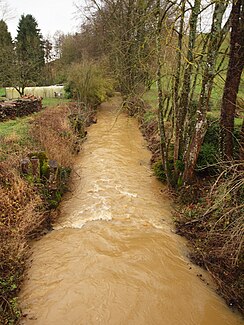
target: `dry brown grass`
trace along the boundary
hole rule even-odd
[[[41,209],[42,201],[40,196],[37,192],[33,185],[21,178],[16,167],[18,167],[16,158],[9,157],[9,159],[0,163],[0,195],[1,199],[0,204],[0,231],[1,235],[0,240],[0,309],[2,317],[5,315],[5,323],[10,314],[12,320],[17,320],[19,313],[14,297],[17,293],[18,284],[20,283],[22,274],[24,267],[24,261],[28,252],[27,238],[29,234],[41,224],[44,218],[43,210]]]
[[[15,323],[20,315],[17,302],[17,296],[22,277],[26,259],[29,251],[28,246],[29,237],[38,232],[45,223],[46,219],[51,214],[44,209],[46,207],[43,195],[40,191],[45,185],[36,184],[22,177],[20,171],[20,161],[30,153],[35,152],[44,151],[49,159],[56,160],[61,167],[71,167],[74,159],[74,145],[79,140],[80,136],[73,128],[69,120],[69,116],[72,112],[68,106],[56,107],[48,108],[34,117],[23,122],[21,121],[25,128],[25,132],[19,133],[12,132],[2,136],[0,150],[1,159],[0,164],[0,261],[0,324],[11,324]]]
[[[68,167],[72,166],[74,157],[73,154],[73,145],[77,140],[77,136],[74,132],[68,118],[71,112],[68,106],[60,106],[52,108],[48,108],[44,111],[37,117],[33,123],[31,132],[33,137],[38,141],[48,157],[57,161],[61,166]]]
[[[243,243],[244,237],[244,162],[229,163],[225,164],[221,164],[222,169],[218,177],[210,189],[203,202],[196,205],[191,205],[185,208],[185,214],[181,216],[178,225],[178,232],[188,238],[195,247],[192,257],[198,264],[205,267],[211,274],[216,281],[220,294],[225,298],[229,305],[238,309],[244,314],[244,247]]]

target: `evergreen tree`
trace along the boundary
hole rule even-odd
[[[0,85],[3,86],[9,86],[11,82],[11,74],[13,63],[13,59],[14,57],[13,52],[14,48],[11,35],[9,31],[8,33],[8,28],[6,23],[2,20],[0,20]]]
[[[36,85],[41,79],[41,72],[43,67],[45,63],[44,56],[44,48],[43,39],[39,28],[38,30],[38,25],[34,17],[28,14],[29,15],[22,15],[20,19],[17,31],[16,46],[17,65],[16,70],[15,87],[22,96],[24,93],[24,87],[29,86]]]

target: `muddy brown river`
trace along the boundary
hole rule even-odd
[[[118,114],[119,98],[115,98],[104,104],[98,114],[98,123],[90,126],[88,137],[77,160],[72,185],[72,192],[67,195],[61,205],[61,216],[54,226],[55,230],[33,244],[32,262],[20,296],[25,316],[21,324],[48,325],[167,325],[239,325],[244,322],[227,307],[206,282],[210,281],[202,270],[190,264],[186,257],[185,240],[174,234],[171,213],[171,206],[162,184],[157,181],[150,170],[149,164],[150,154],[140,132],[136,121],[123,114]]]

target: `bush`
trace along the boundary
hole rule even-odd
[[[197,166],[198,169],[205,168],[212,166],[209,168],[214,168],[214,166],[217,162],[218,161],[217,156],[218,158],[218,149],[217,149],[215,144],[214,143],[210,143],[204,142],[202,146],[198,157]]]
[[[152,167],[154,172],[154,174],[160,181],[165,182],[166,182],[166,175],[162,163],[160,159],[159,161],[155,162]],[[170,171],[171,177],[173,177],[174,165],[173,159],[168,162],[168,167]],[[182,166],[180,161],[177,162],[179,168],[183,167]],[[180,181],[181,180],[176,180],[178,181]],[[174,183],[175,181],[175,180],[173,181]]]
[[[158,162],[155,162],[153,166],[153,170],[154,174],[157,178],[158,179],[163,182],[166,182],[166,175],[161,161],[156,161]]]
[[[68,95],[72,94],[72,96],[82,102],[87,106],[93,105],[97,105],[104,101],[109,93],[111,93],[113,86],[112,81],[105,77],[104,73],[99,65],[89,61],[84,61],[81,63],[75,63],[70,66],[68,73],[68,82],[66,86],[66,91]]]

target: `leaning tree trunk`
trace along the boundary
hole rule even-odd
[[[232,24],[230,44],[230,56],[222,101],[221,113],[220,126],[220,148],[223,158],[229,160],[233,159],[233,142],[234,120],[235,113],[236,107],[236,101],[242,73],[244,64],[244,0],[233,1],[232,14]]]

